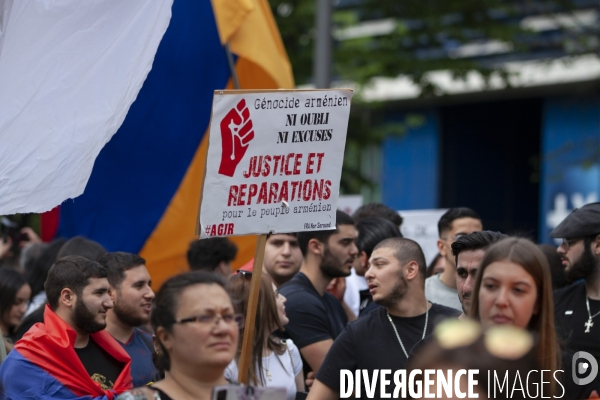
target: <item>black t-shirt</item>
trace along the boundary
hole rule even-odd
[[[580,281],[568,286],[554,291],[555,313],[555,324],[560,338],[566,353],[563,358],[564,379],[568,388],[572,386],[578,389],[572,381],[572,368],[578,368],[579,361],[575,359],[575,367],[570,360],[576,352],[584,351],[592,355],[600,366],[600,314],[592,319],[593,324],[587,333],[586,332],[589,316],[586,305],[587,294],[584,281]],[[584,392],[587,396],[593,390],[600,392],[600,373],[598,373],[595,380],[586,386]],[[600,311],[600,301],[588,299],[590,308],[590,312],[592,316]],[[576,375],[580,378],[585,378],[588,374],[583,373]],[[580,358],[581,362],[586,361]]]
[[[90,338],[86,347],[82,348],[75,348],[76,353],[93,381],[98,382],[103,390],[108,390],[112,389],[116,380],[124,367],[123,364],[118,361],[111,356],[94,341]]]
[[[367,314],[381,306],[373,301],[371,294],[369,289],[364,289],[366,290],[359,291],[360,301],[359,314],[359,318],[363,317]]]
[[[279,292],[287,298],[286,307],[286,312],[290,322],[285,327],[285,334],[291,338],[299,349],[320,341],[336,338],[342,331],[348,322],[347,316],[340,302],[331,294],[327,292],[321,297],[308,278],[302,273],[297,273],[291,280],[279,288]]]
[[[586,324],[589,318],[586,305],[586,296],[585,281],[579,281],[569,286],[559,289],[554,292],[555,309],[555,322],[559,334],[566,348],[572,352],[581,351],[585,351],[593,355],[595,358],[600,359],[600,314],[592,319],[593,325],[586,334]],[[600,311],[600,301],[588,299],[592,316]]]
[[[387,387],[387,393],[393,393],[393,372],[399,369],[405,369],[407,360],[394,331],[387,317],[387,311],[386,307],[380,307],[361,318],[348,324],[346,328],[333,344],[316,376],[319,381],[336,391],[340,391],[340,370],[345,369],[350,370],[354,374],[355,369],[368,370],[369,377],[373,377],[373,370],[379,370],[388,369],[392,371],[392,375],[388,375],[386,379],[392,380],[392,385]],[[405,318],[392,316],[392,320],[407,352],[423,337],[426,315],[422,314],[418,316]],[[458,317],[461,313],[454,309],[433,303],[429,311],[426,335],[430,335],[436,324],[447,317]],[[378,379],[375,393],[376,399],[381,394]],[[365,394],[364,380],[361,379],[361,393]]]

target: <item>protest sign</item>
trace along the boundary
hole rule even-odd
[[[446,213],[449,209],[424,209],[422,210],[401,210],[397,212],[402,216],[403,220],[401,231],[404,237],[414,240],[420,245],[424,253],[427,265],[435,258],[439,251],[437,244],[439,238],[438,223],[442,215]]]
[[[216,91],[214,97],[205,176],[201,199],[198,232],[201,238],[221,236],[293,232],[335,229],[335,219],[352,92],[349,88],[336,90]]]
[[[196,232],[201,238],[238,235],[259,234],[254,261],[239,367],[238,382],[248,383],[248,373],[259,294],[263,260],[267,234],[317,230],[335,229],[337,204],[352,92],[347,89],[332,90],[310,90],[216,91],[214,95],[204,181],[200,198],[200,207]]]

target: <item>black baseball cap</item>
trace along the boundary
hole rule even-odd
[[[578,209],[574,209],[557,227],[550,232],[550,237],[555,238],[575,238],[589,236],[600,233],[600,202],[594,202],[586,205]]]

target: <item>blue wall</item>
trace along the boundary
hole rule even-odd
[[[572,209],[594,201],[600,201],[600,97],[596,96],[581,99],[563,98],[550,98],[545,100],[543,111],[542,142],[542,171],[540,195],[539,241],[550,244],[549,233]]]
[[[439,142],[437,114],[434,110],[420,112],[424,118],[424,123],[416,128],[410,129],[400,138],[387,138],[383,145],[383,175],[381,184],[382,190],[382,202],[387,205],[397,210],[438,208],[439,174]],[[392,121],[404,121],[405,115],[396,115]]]

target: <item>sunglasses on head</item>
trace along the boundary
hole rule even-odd
[[[242,270],[237,269],[236,273],[245,277],[252,277],[252,271]]]

